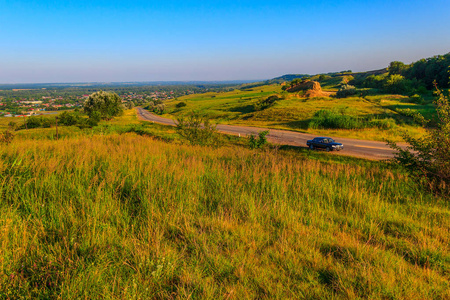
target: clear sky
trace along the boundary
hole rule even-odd
[[[312,74],[345,70],[364,71],[386,67],[390,61],[397,60],[410,63],[419,59],[450,52],[450,0],[420,1],[373,0],[369,1],[301,1],[282,1],[252,0],[232,1],[123,0],[38,0],[34,1],[12,0],[0,0],[0,83],[28,83],[112,81],[215,80],[267,79],[290,73],[305,73]]]

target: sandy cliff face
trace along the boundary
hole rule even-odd
[[[300,92],[302,91],[305,92],[305,96],[309,98],[316,97],[327,97],[331,95],[331,93],[329,92],[324,92],[321,87],[320,83],[316,81],[307,80],[305,81],[300,83],[286,90],[291,93]]]

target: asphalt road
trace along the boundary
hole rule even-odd
[[[238,135],[244,137],[253,134],[257,134],[262,131],[269,130],[267,137],[270,142],[275,144],[297,146],[306,148],[306,141],[318,136],[309,134],[283,130],[270,129],[266,128],[252,127],[218,124],[217,127],[218,131],[229,134]],[[394,151],[383,142],[360,140],[345,138],[335,138],[331,136],[337,142],[344,144],[344,150],[329,152],[336,155],[345,155],[370,159],[380,160],[392,158],[394,155]],[[142,120],[154,122],[167,125],[175,126],[176,122],[171,119],[161,117],[153,114],[142,108],[138,107],[137,110],[138,117]]]

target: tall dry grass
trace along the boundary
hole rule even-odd
[[[253,151],[237,147],[212,148],[170,144],[133,134],[68,137],[59,141],[20,139],[0,149],[0,298],[58,298],[62,299],[97,298],[212,298],[232,299],[255,298],[401,298],[405,299],[450,298],[450,210],[447,203],[419,190],[403,173],[380,164],[361,165],[328,163],[304,158],[285,151]]]

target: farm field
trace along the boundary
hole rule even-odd
[[[450,209],[448,201],[423,190],[400,169],[389,164],[286,147],[249,150],[245,141],[234,137],[222,137],[223,145],[217,148],[190,145],[170,127],[138,121],[132,109],[123,115],[92,129],[61,127],[59,140],[55,140],[55,128],[18,130],[12,144],[0,144],[0,243],[0,297],[5,299],[58,298],[64,299],[97,298],[245,299],[250,298],[283,298],[338,299],[358,298],[450,299]]]

